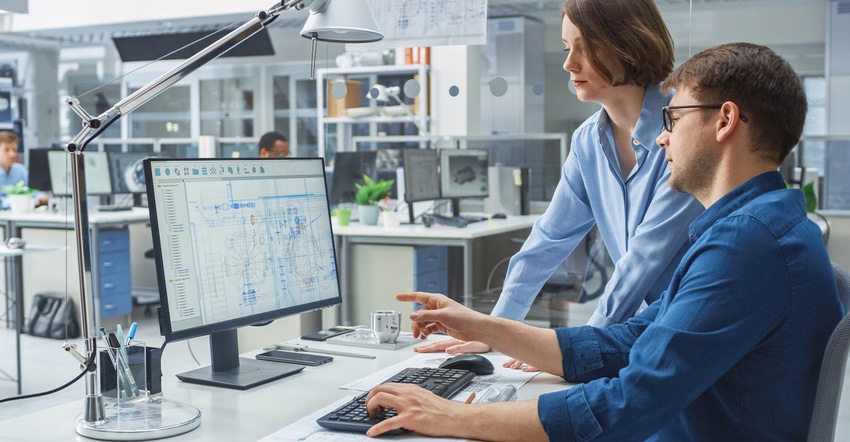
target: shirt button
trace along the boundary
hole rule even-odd
[[[633,142],[633,145],[637,146],[641,143],[637,140],[635,139],[633,139],[632,144]]]

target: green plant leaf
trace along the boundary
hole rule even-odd
[[[363,205],[374,205],[388,196],[394,180],[380,180],[376,182],[371,179],[368,175],[363,174],[363,178],[364,184],[354,183],[357,190],[355,197],[358,204]]]
[[[814,182],[811,182],[802,187],[806,203],[806,208],[808,213],[813,213],[817,208],[817,196],[814,190]]]

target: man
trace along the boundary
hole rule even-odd
[[[17,150],[19,141],[17,135],[10,131],[0,131],[0,195],[5,196],[5,192],[1,189],[8,185],[14,185],[21,181],[28,184],[28,172],[26,168],[19,163],[19,156]]]
[[[675,70],[663,85],[677,90],[669,106],[663,109],[665,129],[656,140],[666,151],[672,189],[692,194],[707,210],[690,225],[690,246],[662,297],[630,321],[604,329],[589,327],[548,330],[474,312],[441,295],[421,293],[399,294],[400,301],[418,301],[426,306],[411,314],[414,334],[422,337],[439,330],[459,339],[481,341],[506,354],[579,384],[568,390],[542,395],[535,401],[473,405],[449,402],[416,387],[388,383],[374,388],[366,400],[371,413],[379,407],[395,407],[399,414],[370,428],[370,437],[400,426],[425,434],[492,440],[706,440],[804,440],[808,430],[822,355],[829,335],[841,316],[835,281],[819,228],[807,219],[802,192],[786,188],[777,168],[801,136],[807,105],[801,81],[786,62],[766,47],[740,43],[719,46],[699,53]]]
[[[260,157],[265,158],[285,158],[289,156],[289,144],[287,138],[278,132],[273,131],[265,134],[259,139],[259,149]]]

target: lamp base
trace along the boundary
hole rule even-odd
[[[188,432],[199,426],[201,414],[199,410],[192,406],[165,401],[160,398],[145,401],[105,404],[105,421],[87,422],[83,413],[76,418],[76,431],[79,435],[94,439],[117,441],[129,441],[157,439],[174,436]]]

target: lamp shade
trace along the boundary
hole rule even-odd
[[[301,32],[302,37],[310,39],[315,38],[322,41],[345,43],[365,43],[377,41],[383,39],[383,34],[378,31],[376,22],[367,0],[316,0],[309,6],[310,14]]]

